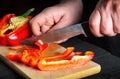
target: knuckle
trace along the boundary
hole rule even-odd
[[[96,23],[95,23],[92,19],[89,24],[91,29],[92,28],[99,25]]]

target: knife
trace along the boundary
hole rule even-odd
[[[29,38],[21,40],[21,42],[22,44],[33,45],[35,41],[37,41],[39,39],[43,41],[45,43],[52,43],[58,41],[64,40],[65,39],[69,39],[75,36],[82,34],[86,36],[91,33],[90,31],[88,22],[85,22],[81,23],[73,25],[59,29],[52,31],[50,31],[41,35],[37,36],[33,36]]]

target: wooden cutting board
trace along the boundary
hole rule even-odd
[[[91,61],[82,67],[78,68],[71,69],[67,69],[54,71],[41,71],[37,69],[32,68],[21,63],[11,61],[6,58],[6,54],[12,51],[13,52],[15,52],[15,50],[11,50],[11,47],[12,49],[16,48],[14,49],[19,48],[23,47],[21,46],[13,47],[0,46],[0,59],[5,63],[11,67],[13,69],[19,74],[24,77],[26,78],[24,79],[75,79],[82,78],[92,75],[99,73],[101,70],[101,66],[98,64],[92,61]],[[49,55],[50,53],[51,51],[55,53],[60,53],[64,51],[65,49],[65,48],[59,45],[53,45],[51,46],[47,49],[44,51],[46,54],[46,55]],[[49,51],[49,53],[48,53],[45,52],[48,51],[47,52]]]

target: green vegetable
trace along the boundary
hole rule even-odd
[[[35,9],[36,8],[32,8],[28,10],[22,15],[21,16],[25,17],[30,15],[30,13],[32,13]]]

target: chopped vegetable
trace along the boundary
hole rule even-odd
[[[39,60],[38,67],[41,71],[42,70],[48,70],[46,71],[51,70],[55,70],[69,68],[74,68],[81,67],[87,63],[92,59],[93,59],[93,57],[94,53],[91,51],[87,51],[85,54],[86,55],[77,56],[79,55],[75,56],[77,55],[74,56],[70,59],[69,60],[63,59],[55,61],[54,60],[48,61],[47,62],[46,58],[43,58],[40,62]],[[89,52],[90,55],[87,55],[87,52]]]
[[[46,44],[45,44],[40,40],[36,41],[35,44],[39,47],[32,47],[24,49],[24,50],[21,54],[15,53],[9,53],[7,54],[7,58],[13,61],[19,61],[25,64],[26,65],[37,68],[41,70],[55,70],[68,68],[72,68],[81,67],[94,58],[94,52],[92,51],[86,51],[84,55],[82,55],[82,52],[77,52],[73,55],[72,55],[74,51],[74,47],[67,47],[65,51],[64,52],[53,56],[43,57],[41,56],[45,53],[42,52],[50,45]]]

